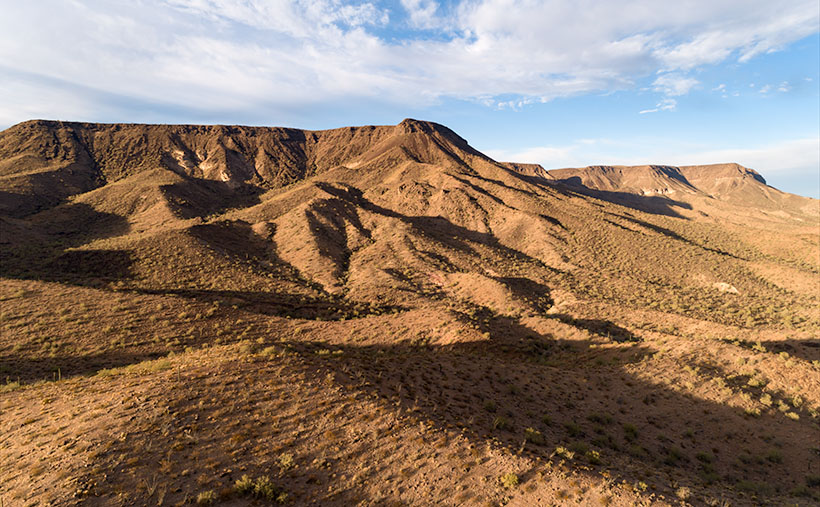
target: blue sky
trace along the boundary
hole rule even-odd
[[[772,185],[791,192],[820,198],[820,4],[815,0],[680,0],[673,3],[650,0],[568,0],[354,1],[332,0],[43,0],[11,3],[0,20],[0,129],[30,118],[115,122],[202,123],[277,125],[314,129],[367,124],[394,124],[407,117],[437,121],[452,128],[480,150],[498,159],[540,163],[548,168],[606,164],[693,164],[735,161],[760,171]]]

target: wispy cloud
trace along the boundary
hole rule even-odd
[[[644,114],[653,113],[661,111],[675,111],[677,107],[677,101],[674,99],[665,98],[660,101],[654,108],[639,111],[639,114]]]
[[[401,8],[387,8],[379,1],[313,0],[145,0],[133,3],[98,0],[18,2],[0,18],[0,83],[19,75],[38,76],[27,88],[6,85],[11,94],[0,99],[0,124],[25,119],[28,114],[70,116],[75,104],[89,99],[83,118],[93,119],[102,106],[77,91],[91,88],[122,97],[121,107],[133,114],[138,104],[153,103],[199,111],[266,111],[363,99],[395,104],[430,105],[446,97],[485,102],[494,107],[547,101],[557,97],[632,89],[638,81],[659,72],[653,88],[669,97],[687,94],[699,83],[690,73],[701,66],[724,61],[745,61],[761,53],[773,51],[817,31],[820,21],[814,0],[799,0],[785,4],[762,0],[689,0],[681,4],[628,0],[583,4],[570,0],[539,3],[520,0],[458,0],[445,4],[430,0],[401,0]],[[57,81],[71,85],[58,90],[48,83]]]

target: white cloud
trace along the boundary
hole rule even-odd
[[[665,98],[660,101],[654,108],[639,111],[639,114],[644,114],[653,113],[661,111],[668,111],[672,112],[676,110],[677,106],[677,102],[675,99]]]
[[[676,73],[672,73],[670,74],[664,74],[660,76],[653,82],[654,90],[669,96],[680,96],[686,94],[700,82],[693,78],[684,76]]]
[[[765,94],[769,92],[772,88],[772,86],[767,84],[760,88],[758,91],[761,94]]]
[[[519,0],[458,0],[446,9],[434,0],[401,0],[408,17],[407,26],[394,26],[398,18],[378,2],[334,0],[143,0],[139,2],[112,2],[103,0],[17,2],[0,19],[0,82],[25,76],[30,89],[7,86],[12,92],[0,98],[0,122],[27,119],[16,115],[70,116],[78,103],[87,103],[84,118],[92,119],[105,107],[135,113],[135,105],[147,103],[200,111],[271,111],[362,99],[417,106],[429,105],[444,97],[481,101],[496,107],[512,107],[564,96],[635,88],[635,82],[660,72],[653,85],[658,92],[671,97],[688,93],[698,82],[688,73],[702,65],[748,58],[777,49],[817,31],[820,21],[814,0],[796,0],[785,4],[762,0],[683,0],[674,4],[649,0],[624,0],[588,3],[565,0],[538,2]],[[86,89],[116,95],[118,100],[100,104]]]
[[[788,82],[784,81],[778,86],[777,91],[784,93],[788,92],[791,90],[791,86]]]
[[[436,13],[439,7],[438,3],[432,0],[401,0],[401,4],[407,12],[411,23],[414,27],[423,28],[433,28],[440,27],[446,21],[436,18]]]

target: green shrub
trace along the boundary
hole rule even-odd
[[[510,489],[517,487],[519,484],[519,477],[513,471],[501,476],[500,480],[502,484],[505,488]]]
[[[638,432],[636,427],[632,424],[627,423],[623,425],[623,429],[625,433],[626,440],[631,442],[637,439]]]
[[[583,431],[581,430],[580,426],[573,422],[564,424],[564,426],[570,437],[574,437],[582,435]]]
[[[534,428],[529,427],[525,429],[525,440],[532,443],[539,445],[543,445],[546,441],[540,431],[534,429]]]
[[[284,493],[266,476],[262,476],[257,479],[254,484],[254,494],[259,497],[271,501],[280,501],[280,497]]]
[[[700,461],[704,463],[711,463],[714,461],[715,457],[711,453],[705,452],[699,452],[696,456],[696,458]]]
[[[251,495],[273,502],[284,503],[287,498],[287,493],[280,488],[276,486],[270,478],[266,476],[262,476],[254,480],[249,476],[245,474],[238,480],[234,483],[234,491],[240,495]]]
[[[288,453],[284,453],[280,455],[279,462],[280,468],[284,471],[290,470],[296,466],[294,459],[292,454]]]
[[[216,493],[212,490],[211,490],[201,492],[197,495],[196,502],[199,505],[209,505],[213,503],[217,498]]]
[[[589,463],[595,465],[601,464],[600,453],[596,450],[588,450],[585,454],[585,456]]]
[[[239,479],[235,482],[234,489],[237,494],[243,495],[248,493],[252,491],[254,486],[253,479],[246,474]]]

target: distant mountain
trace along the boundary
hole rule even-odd
[[[735,163],[675,167],[654,165],[630,166],[591,166],[583,168],[553,169],[547,172],[548,178],[592,195],[624,204],[641,206],[648,210],[657,210],[656,204],[666,202],[677,208],[674,213],[692,217],[704,214],[722,216],[739,212],[733,208],[726,208],[724,204],[745,208],[744,214],[749,213],[800,219],[820,216],[820,210],[817,200],[786,193],[767,185],[765,179],[755,171]],[[661,198],[657,199],[636,199],[635,196]]]

